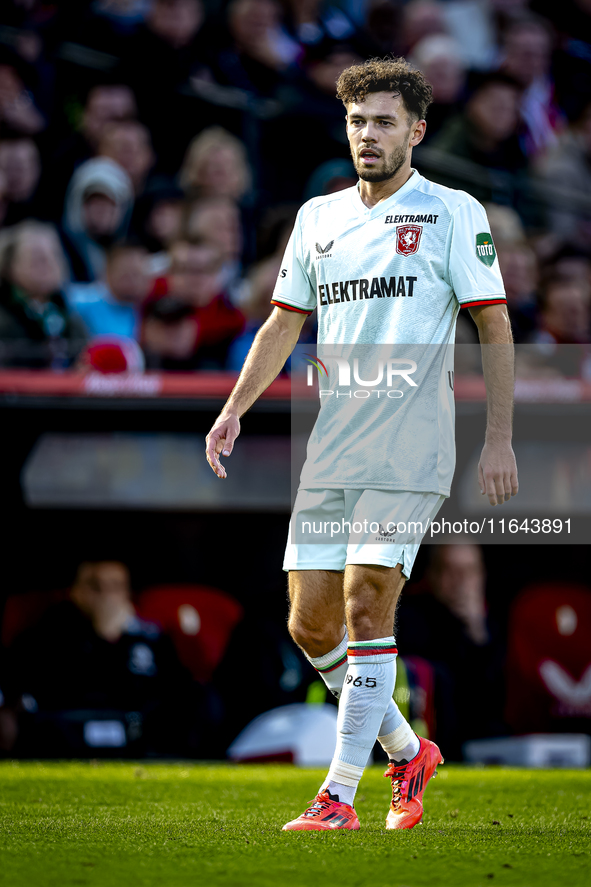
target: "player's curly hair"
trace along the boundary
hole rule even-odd
[[[403,57],[372,58],[361,64],[351,66],[343,71],[337,82],[337,95],[346,106],[354,102],[363,102],[368,94],[383,91],[400,94],[410,117],[418,119],[424,119],[429,106],[432,102],[432,88],[422,72],[412,67]]]

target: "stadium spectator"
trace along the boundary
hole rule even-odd
[[[550,277],[542,283],[538,297],[539,317],[538,329],[531,335],[529,341],[535,344],[562,345],[585,344],[590,343],[590,292],[588,283],[574,279],[566,279],[559,277]]]
[[[40,216],[40,204],[38,198],[38,189],[41,173],[41,159],[39,151],[33,139],[22,137],[0,139],[0,171],[5,179],[4,196],[6,203],[3,224],[7,226],[15,224],[27,218]]]
[[[221,127],[208,127],[192,140],[187,150],[179,175],[179,183],[188,198],[203,197],[226,197],[239,202],[243,200],[252,187],[252,176],[243,142]]]
[[[410,55],[418,43],[425,38],[435,35],[444,35],[448,33],[445,18],[444,5],[434,0],[412,0],[403,7],[401,24],[403,55]]]
[[[299,200],[311,175],[318,166],[335,158],[348,158],[350,153],[346,137],[342,104],[336,97],[336,81],[344,69],[363,60],[362,51],[357,42],[339,42],[326,39],[307,48],[300,64],[305,77],[293,82],[282,94],[289,95],[286,112],[274,123],[270,141],[286,145],[287,153],[282,163],[265,164],[261,171],[261,177],[266,191],[274,195],[276,201]],[[301,136],[310,132],[315,133],[313,138]],[[290,169],[290,176],[285,175],[286,164]]]
[[[172,296],[166,296],[149,304],[144,317],[142,344],[148,369],[192,371],[196,366],[196,357],[198,326],[194,310],[187,302]]]
[[[369,36],[375,44],[380,55],[391,53],[398,55],[402,53],[401,40],[402,29],[401,27],[402,7],[388,0],[374,0],[368,7],[363,23],[367,30]],[[353,18],[354,14],[351,1],[349,5],[349,13]]]
[[[588,251],[591,238],[591,105],[590,102],[567,130],[560,135],[556,144],[537,164],[537,170],[549,199],[548,223],[557,243],[578,247]]]
[[[458,44],[451,38],[443,34],[434,34],[424,38],[415,45],[411,58],[412,63],[423,72],[433,87],[433,101],[428,110],[427,129],[423,144],[431,140],[448,120],[461,112],[461,107],[466,78],[466,71]]]
[[[183,229],[185,237],[192,242],[207,242],[213,244],[222,256],[223,262],[220,281],[223,289],[233,294],[240,283],[242,267],[243,236],[240,213],[237,205],[232,199],[225,197],[213,197],[195,201],[187,207]]]
[[[15,746],[19,753],[66,756],[74,754],[92,754],[109,745],[121,756],[123,749],[135,754],[148,751],[188,753],[194,750],[198,697],[195,685],[179,662],[171,642],[154,624],[139,619],[132,604],[129,572],[123,563],[112,561],[80,563],[69,599],[50,608],[35,627],[18,637],[9,651],[10,669],[5,694],[10,709],[18,712],[19,735]]]
[[[145,20],[126,44],[123,66],[127,82],[133,87],[138,100],[140,118],[149,128],[154,140],[154,146],[164,172],[175,172],[187,141],[187,132],[194,134],[197,123],[183,119],[188,110],[182,103],[179,90],[186,85],[191,74],[204,61],[205,49],[201,31],[204,20],[204,10],[202,0],[155,0],[150,5]]]
[[[520,108],[525,130],[523,142],[524,149],[528,157],[539,155],[556,143],[557,135],[564,126],[564,118],[557,103],[551,71],[553,38],[550,27],[545,20],[531,17],[517,19],[510,24],[504,34],[501,69],[516,81],[523,89]]]
[[[311,175],[306,186],[304,197],[308,200],[314,197],[332,194],[349,187],[354,187],[357,182],[355,170],[350,160],[335,158],[320,164]]]
[[[565,246],[552,256],[551,265],[552,272],[565,279],[572,279],[582,281],[591,287],[591,257],[587,251],[573,246]]]
[[[85,342],[87,335],[83,323],[70,312],[62,294],[62,289],[67,279],[66,264],[58,236],[52,226],[34,221],[25,221],[0,233],[0,339],[2,350],[2,365],[61,369],[70,366]]]
[[[80,128],[65,138],[60,138],[47,166],[42,183],[43,192],[47,205],[51,207],[51,217],[56,221],[60,221],[63,210],[64,195],[73,172],[77,167],[97,154],[100,140],[106,127],[113,122],[135,119],[137,110],[135,97],[130,87],[124,83],[113,82],[94,85],[89,89],[80,118]]]
[[[281,9],[276,0],[232,0],[227,9],[227,30],[221,41],[221,46],[210,63],[210,70],[213,77],[220,85],[237,87],[256,97],[275,97],[278,88],[284,81],[283,72],[293,59],[293,54],[284,55],[285,41],[280,31]]]
[[[149,173],[155,163],[155,157],[152,147],[149,130],[141,122],[134,120],[108,123],[104,129],[98,145],[98,154],[103,157],[108,157],[117,163],[128,175],[132,183],[136,197],[143,193]]]
[[[162,368],[186,369],[190,368],[221,369],[225,367],[228,350],[233,339],[242,332],[244,321],[242,313],[234,307],[224,290],[221,281],[223,258],[220,252],[210,244],[179,241],[171,248],[171,266],[169,276],[156,281],[154,289],[156,297],[169,296],[174,297],[173,309],[169,309],[169,303],[159,309],[153,299],[148,303],[142,341],[149,368],[159,361],[158,350],[148,333],[148,318],[154,318],[149,328],[156,326],[159,334],[164,332],[163,324],[167,323],[169,310],[174,324],[183,322],[182,342],[186,344],[189,338],[188,312],[177,310],[176,302],[181,302],[191,308],[191,320],[197,328],[193,351],[178,359],[174,365],[159,363]],[[181,338],[181,333],[175,328],[175,341]]]
[[[150,253],[149,267],[152,274],[157,277],[163,275],[169,268],[170,258],[167,251],[170,246],[181,237],[184,213],[183,191],[173,180],[162,176],[156,176],[148,185],[143,194],[136,202],[132,222],[132,227],[137,236]]]
[[[514,339],[517,343],[523,343],[529,336],[537,324],[537,304],[536,291],[538,283],[538,265],[535,252],[527,241],[523,225],[516,211],[510,207],[487,203],[486,208],[492,234],[496,249],[506,291],[508,312],[511,320]]]
[[[441,544],[432,549],[425,584],[413,593],[409,591],[403,595],[397,614],[397,642],[402,655],[418,655],[433,663],[436,674],[437,743],[441,742],[450,758],[461,759],[461,743],[470,738],[497,735],[503,732],[502,717],[503,702],[502,649],[487,613],[486,594],[486,573],[481,550],[478,545],[459,540],[453,544]]]
[[[498,258],[504,282],[507,299],[507,306],[511,322],[515,342],[520,343],[528,339],[536,325],[538,312],[536,293],[538,274],[537,263],[535,253],[524,241],[517,241],[513,243],[505,243],[498,247]]]
[[[151,283],[148,272],[147,251],[140,245],[122,242],[111,246],[106,253],[106,269],[105,280],[87,284],[70,284],[66,289],[66,297],[72,311],[81,318],[91,336],[112,334],[139,339],[141,324],[141,306],[148,296]]]
[[[467,160],[482,167],[514,174],[524,170],[527,162],[519,141],[519,111],[521,90],[518,84],[505,75],[495,73],[479,76],[462,113],[448,121],[431,143],[431,147],[460,159]],[[474,175],[470,179],[470,193],[482,199],[489,199],[490,189],[483,171],[480,175],[481,187],[474,179]],[[466,187],[463,169],[458,165],[458,171],[452,174],[453,182],[445,182],[455,187]]]
[[[46,120],[37,107],[31,93],[26,87],[21,73],[23,65],[16,55],[9,54],[4,46],[3,51],[0,55],[0,128],[9,130],[22,135],[31,136],[39,133],[46,128]]]
[[[352,40],[356,34],[356,27],[343,9],[333,4],[327,3],[322,0],[284,0],[284,6],[286,10],[284,29],[298,48],[316,45],[327,39],[337,42]]]
[[[128,175],[117,163],[107,158],[94,158],[81,165],[73,175],[66,195],[62,231],[62,236],[70,264],[72,279],[82,282],[92,282],[103,278],[105,270],[105,248],[125,236],[127,231],[133,206],[133,187]]]

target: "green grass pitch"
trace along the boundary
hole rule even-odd
[[[385,832],[389,785],[376,767],[367,770],[355,803],[362,824],[359,832],[317,833],[281,833],[281,824],[303,811],[324,773],[285,766],[239,766],[186,763],[71,762],[0,762],[0,884],[14,887],[66,887],[70,885],[100,885],[106,887],[191,887],[215,885],[265,887],[312,887],[318,883],[348,887],[418,887],[500,885],[527,887],[588,887],[591,883],[591,771],[523,771],[515,769],[474,769],[445,765],[426,791],[424,823],[407,832]]]

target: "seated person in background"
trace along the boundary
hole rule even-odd
[[[538,313],[536,294],[539,274],[536,253],[528,243],[522,221],[513,208],[488,202],[485,207],[489,221],[491,234],[496,247],[506,293],[508,310],[515,342],[519,343],[524,342],[535,327]]]
[[[252,173],[249,165],[245,146],[238,138],[221,127],[208,127],[193,138],[187,150],[179,175],[179,183],[188,198],[217,197],[225,197],[238,202],[243,200],[252,187]]]
[[[98,154],[103,157],[108,157],[117,163],[128,175],[132,183],[135,196],[141,195],[144,191],[149,173],[155,162],[155,158],[149,130],[140,122],[136,120],[126,120],[109,123],[105,126],[98,147]]]
[[[67,278],[66,263],[57,233],[51,225],[33,221],[25,221],[11,228],[4,229],[0,235],[0,363],[6,366],[62,369],[71,366],[87,339],[86,329],[81,320],[71,313],[61,292]]]
[[[8,652],[8,666],[3,688],[8,710],[18,714],[18,737],[13,750],[18,754],[62,755],[96,753],[101,747],[101,735],[106,746],[114,747],[113,733],[120,738],[116,749],[126,748],[137,754],[148,750],[181,753],[189,753],[195,743],[197,691],[191,679],[179,662],[171,642],[155,625],[137,618],[131,599],[129,571],[121,562],[84,562],[79,567],[69,600],[51,607],[36,626],[17,638]]]
[[[537,160],[536,171],[546,192],[548,220],[549,226],[555,239],[559,245],[567,245],[588,252],[591,235],[591,207],[589,201],[591,190],[591,102],[589,102],[549,151]]]
[[[530,343],[555,345],[576,344],[585,344],[590,342],[590,288],[585,280],[569,279],[558,276],[551,276],[541,285],[538,298],[539,318],[538,329],[534,331],[529,339]]]
[[[293,62],[294,54],[288,52],[288,46],[280,30],[282,10],[277,0],[236,0],[227,6],[226,25],[220,36],[221,49],[212,56],[210,67],[210,76],[223,86],[234,86],[257,96],[272,97],[285,81],[283,71]]]
[[[411,60],[413,65],[423,72],[433,88],[433,103],[429,109],[429,120],[426,134],[423,143],[430,142],[446,122],[461,111],[462,101],[466,80],[466,70],[459,46],[454,39],[444,34],[433,34],[423,38],[414,46]]]
[[[4,199],[6,203],[2,220],[3,225],[10,226],[30,217],[41,216],[38,194],[42,168],[40,152],[33,139],[21,136],[11,138],[0,138],[0,171],[4,179]]]
[[[432,548],[425,586],[403,596],[397,615],[398,628],[397,635],[398,646],[402,655],[418,655],[431,662],[435,668],[436,742],[441,742],[449,758],[461,759],[461,743],[472,738],[498,735],[503,732],[502,714],[503,706],[501,649],[492,640],[485,595],[486,575],[480,546],[468,543],[441,544]]]
[[[148,369],[189,371],[195,368],[198,327],[193,310],[189,304],[173,296],[164,296],[163,298],[150,302],[146,310],[143,324],[142,345]]]
[[[210,244],[179,241],[171,249],[171,270],[166,278],[157,279],[154,286],[154,296],[146,307],[142,342],[148,368],[179,369],[225,369],[227,353],[233,339],[243,331],[244,317],[241,311],[234,307],[224,291],[221,276],[224,256]],[[154,300],[165,295],[173,297],[175,303],[181,303],[191,309],[190,313],[180,309],[178,305],[157,307]],[[158,342],[168,341],[173,332],[174,354],[166,347],[164,352]],[[192,350],[187,349],[191,322],[193,326],[194,344]],[[163,329],[167,323],[174,323],[175,329]]]
[[[62,227],[62,239],[70,262],[72,278],[77,281],[92,282],[103,278],[105,271],[105,249],[126,235],[130,221],[134,200],[132,183],[125,170],[111,159],[99,157],[90,160],[79,166],[72,176],[65,199]]]
[[[242,265],[243,234],[240,211],[234,200],[228,197],[212,197],[197,200],[187,207],[184,226],[184,236],[190,241],[200,241],[212,243],[221,253],[223,262],[220,281],[222,288],[231,295],[240,288]]]
[[[45,201],[50,208],[50,217],[57,222],[62,217],[64,195],[73,172],[79,165],[97,155],[99,142],[106,126],[112,122],[136,118],[137,108],[134,94],[128,85],[115,82],[94,84],[88,91],[84,104],[80,109],[80,122],[76,132],[66,135],[56,148],[45,167],[41,185]]]
[[[161,276],[169,269],[170,257],[167,251],[172,244],[181,237],[184,206],[184,193],[171,177],[157,176],[152,179],[141,197],[136,202],[132,224],[134,234],[150,253],[148,263],[151,275],[155,277]]]
[[[112,246],[106,252],[106,277],[104,283],[99,281],[89,284],[70,284],[66,290],[66,297],[71,308],[82,320],[91,336],[114,334],[139,339],[141,320],[141,306],[148,296],[151,282],[147,272],[148,251],[139,244],[123,242]]]
[[[46,120],[36,105],[35,98],[31,90],[31,82],[27,83],[27,67],[17,53],[8,49],[4,40],[0,53],[0,126],[23,135],[36,135],[46,128]]]
[[[521,146],[519,136],[521,87],[508,76],[500,73],[475,76],[471,94],[462,113],[450,119],[430,142],[429,146],[463,160],[467,160],[486,168],[514,173],[522,171],[526,165],[526,158]],[[451,174],[450,183],[453,187],[466,187],[461,167],[458,163],[458,172]],[[486,200],[489,196],[483,184],[482,198]]]

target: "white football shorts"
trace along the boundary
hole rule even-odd
[[[284,571],[299,570],[326,570],[343,571],[347,564],[364,564],[394,567],[400,562],[404,576],[409,578],[422,539],[446,498],[441,494],[420,492],[347,489],[311,489],[298,491],[291,519],[283,567]]]

